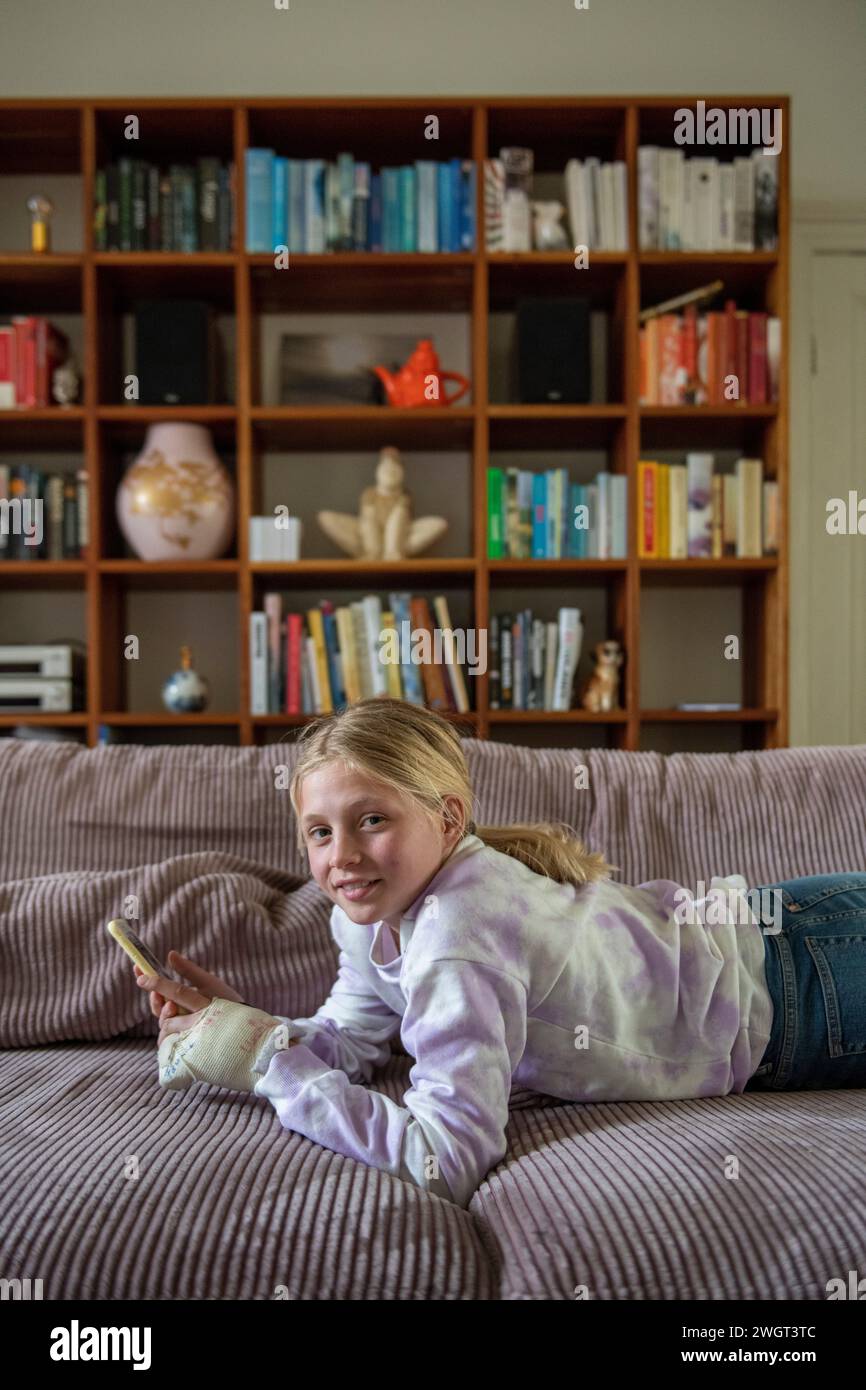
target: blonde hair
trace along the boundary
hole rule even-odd
[[[299,851],[306,851],[300,821],[300,793],[304,778],[336,760],[351,770],[365,774],[403,798],[409,798],[433,821],[444,812],[448,820],[454,819],[444,801],[446,795],[458,798],[462,814],[459,821],[465,832],[477,835],[485,844],[521,862],[535,872],[559,882],[580,885],[608,877],[617,866],[608,865],[601,854],[587,849],[564,821],[477,826],[473,820],[471,782],[458,731],[451,722],[430,709],[393,697],[376,696],[356,701],[337,712],[318,717],[302,728],[297,741],[301,751],[288,788],[295,815]]]

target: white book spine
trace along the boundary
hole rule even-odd
[[[544,710],[553,710],[553,704],[555,685],[558,639],[558,628],[556,622],[547,622],[545,626],[545,672],[544,695]]]
[[[734,250],[738,252],[749,252],[754,250],[754,175],[751,157],[738,157],[733,160],[734,170]]]
[[[661,149],[660,153],[659,168],[659,217],[661,250],[681,250],[684,156],[680,150]]]
[[[582,640],[581,610],[577,608],[560,608],[559,613],[558,636],[558,650],[554,694],[554,711],[566,711],[571,708],[571,698],[573,681],[580,655]]]
[[[381,599],[376,595],[369,595],[362,599],[370,658],[370,666],[372,690],[373,695],[387,695],[387,667],[380,657],[382,642],[380,635],[383,629]]]
[[[688,556],[694,558],[709,558],[712,554],[712,479],[714,455],[706,453],[688,453],[686,459],[687,476],[688,518],[687,542]]]
[[[263,715],[268,713],[268,664],[267,641],[267,620],[264,612],[253,612],[250,616],[250,710],[252,715]]]
[[[651,251],[659,249],[659,148],[655,146],[640,146],[638,153],[638,201],[639,249]]]
[[[307,657],[307,663],[311,689],[311,695],[314,713],[323,713],[323,706],[316,653],[315,641],[312,636],[307,636],[303,641]]]
[[[723,251],[733,251],[735,247],[734,234],[735,188],[735,180],[733,164],[729,162],[722,162],[719,167],[719,219],[718,250]]]

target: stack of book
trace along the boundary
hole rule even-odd
[[[566,163],[563,177],[564,195],[572,247],[585,246],[590,251],[626,251],[628,244],[628,210],[626,165],[624,161],[603,162],[592,156],[584,161],[573,158]],[[486,249],[491,252],[508,251],[522,252],[537,249],[529,215],[512,219],[506,215],[509,197],[513,197],[513,190],[509,189],[504,160],[500,157],[484,160],[484,205]]]
[[[572,689],[582,647],[583,631],[581,609],[564,607],[558,610],[557,622],[546,622],[533,616],[532,610],[527,608],[516,614],[507,612],[491,617],[489,707],[493,709],[568,711],[572,706]]]
[[[328,713],[354,701],[374,695],[386,695],[444,711],[468,712],[469,702],[460,656],[465,652],[465,635],[452,630],[447,602],[442,595],[432,599],[438,626],[434,626],[427,598],[391,592],[387,611],[376,594],[338,607],[327,599],[305,613],[283,613],[283,596],[277,592],[263,595],[264,610],[250,614],[251,714]]]
[[[638,556],[644,558],[691,558],[754,557],[778,553],[779,533],[778,482],[763,479],[763,460],[739,458],[732,473],[714,472],[714,456],[709,453],[688,453],[684,464],[667,464],[645,459],[638,463],[639,526],[638,531]]]
[[[638,202],[639,240],[640,250],[745,252],[777,250],[778,241],[778,158],[758,150],[726,162],[710,157],[686,157],[681,149],[640,146],[638,156]]]
[[[0,326],[0,409],[47,407],[52,404],[51,384],[54,369],[66,361],[69,352],[68,337],[42,316],[13,316],[11,324]]]
[[[488,558],[552,559],[569,558],[626,558],[627,477],[602,469],[588,485],[573,483],[566,468],[541,471],[492,467],[488,471]]]
[[[475,250],[475,162],[455,157],[447,161],[417,160],[412,164],[382,167],[374,172],[369,162],[355,161],[353,154],[342,151],[334,162],[318,158],[303,160],[278,156],[271,148],[251,148],[246,150],[246,251],[269,254],[284,246],[290,252],[311,254],[338,251],[401,252],[462,252]]]
[[[26,464],[0,464],[0,560],[60,560],[85,558],[89,540],[87,471],[83,469],[48,473]]]
[[[724,312],[699,313],[692,303],[680,313],[663,313],[649,318],[639,331],[639,401],[641,405],[760,405],[778,402],[781,352],[781,324],[779,318],[764,313],[739,310],[733,300],[727,300]]]
[[[215,157],[200,157],[194,165],[171,163],[167,172],[143,159],[123,158],[96,171],[94,193],[94,243],[96,251],[154,251],[173,252],[232,251],[236,245],[235,206],[235,164],[225,164]]]

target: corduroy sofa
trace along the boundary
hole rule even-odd
[[[162,958],[173,945],[236,985],[248,1002],[289,1016],[308,1016],[325,998],[336,973],[336,950],[328,930],[330,903],[308,877],[296,848],[288,794],[274,785],[277,764],[293,765],[294,747],[82,747],[4,740],[0,750],[0,1278],[42,1279],[44,1299],[573,1299],[579,1289],[594,1299],[825,1299],[827,1282],[861,1266],[866,1245],[866,1090],[765,1093],[663,1103],[573,1104],[514,1090],[506,1158],[486,1177],[466,1210],[282,1129],[272,1106],[257,1097],[206,1087],[166,1094],[156,1083],[156,1025],[104,923],[136,900],[141,932]],[[667,876],[685,884],[739,871],[751,886],[803,875],[866,868],[866,745],[699,755],[525,748],[466,739],[478,823],[561,819],[615,864],[626,883]],[[407,1087],[411,1060],[397,1046],[373,1084],[399,1103]],[[588,789],[574,789],[579,765],[589,768]]]

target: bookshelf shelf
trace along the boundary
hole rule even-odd
[[[0,100],[0,178],[56,172],[80,180],[81,230],[63,249],[44,255],[0,245],[0,312],[75,316],[80,327],[83,401],[75,407],[0,411],[0,453],[17,460],[40,451],[72,453],[90,477],[91,547],[83,560],[0,562],[0,642],[4,639],[3,590],[30,601],[43,589],[82,610],[89,653],[86,710],[67,715],[3,714],[0,724],[68,725],[95,744],[102,724],[167,738],[226,736],[247,746],[302,725],[314,716],[251,715],[248,618],[271,588],[296,594],[302,610],[336,590],[405,588],[448,595],[456,628],[461,605],[479,629],[524,591],[529,605],[585,604],[590,615],[578,683],[586,679],[593,642],[615,635],[625,648],[620,709],[610,713],[490,710],[488,671],[466,680],[472,711],[448,716],[478,737],[567,738],[575,728],[588,745],[638,749],[648,726],[698,726],[710,747],[735,748],[727,734],[741,725],[743,747],[785,747],[788,737],[788,421],[789,105],[786,97],[712,97],[707,103],[782,107],[786,136],[780,157],[777,252],[646,252],[637,245],[638,148],[648,142],[670,145],[672,111],[699,99],[680,96],[536,97],[137,98]],[[484,247],[482,178],[476,180],[476,250],[456,253],[291,253],[287,271],[245,248],[245,149],[268,144],[291,158],[334,158],[343,149],[383,166],[431,157],[423,120],[432,109],[441,115],[437,157],[483,160],[508,143],[533,147],[539,178],[560,177],[568,157],[625,161],[628,181],[628,251],[590,251],[588,269],[576,270],[573,252],[491,252]],[[374,454],[387,443],[418,454],[465,455],[469,542],[465,554],[370,564],[311,556],[291,565],[250,563],[247,522],[261,504],[267,453],[286,453],[279,469],[317,468],[322,475],[322,507],[346,505],[328,498],[328,454]],[[413,409],[269,405],[260,365],[279,315],[415,315],[420,338],[428,315],[454,315],[466,337],[472,396],[456,407]],[[639,309],[721,278],[725,294],[782,319],[781,398],[771,406],[641,407],[639,403]],[[636,544],[637,462],[651,452],[731,449],[766,459],[766,474],[780,483],[779,556],[709,560],[640,560]],[[122,453],[140,449],[148,425],[176,419],[208,425],[237,482],[237,523],[230,559],[153,564],[121,556],[112,523]],[[492,560],[487,555],[487,468],[517,451],[605,452],[610,470],[628,478],[628,558],[613,560]],[[163,166],[208,155],[236,165],[236,224],[232,251],[184,253],[96,251],[91,213],[97,171],[128,151],[122,124],[130,109],[140,115],[143,135],[135,154]],[[610,378],[606,403],[554,406],[515,404],[492,383],[495,321],[526,295],[583,295],[610,315]],[[136,297],[195,295],[231,319],[232,390],[221,404],[146,406],[119,403],[120,325]],[[172,606],[172,596],[206,617],[211,601],[228,604],[219,652],[238,684],[220,698],[231,710],[186,716],[125,710],[118,654],[130,604],[142,599]],[[641,699],[652,606],[670,586],[690,597],[727,586],[741,591],[743,647],[750,655],[740,711],[658,709],[667,691]],[[369,466],[358,467],[359,487],[369,481]],[[153,688],[136,701],[153,704]]]
[[[740,722],[761,722],[768,723],[777,720],[780,712],[775,709],[742,708],[738,710],[696,711],[687,711],[664,709],[649,709],[640,711],[640,719],[646,723],[709,722],[735,723]]]

